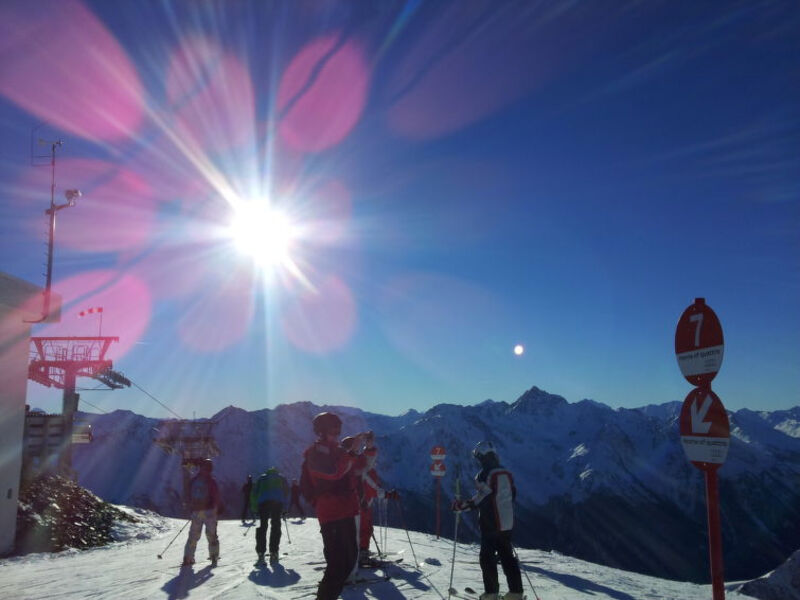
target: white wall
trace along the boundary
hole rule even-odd
[[[41,289],[28,283],[0,272],[0,555],[11,552],[14,542],[21,464],[23,431],[25,419],[25,403],[30,342],[29,341],[31,324],[24,321],[41,318]]]

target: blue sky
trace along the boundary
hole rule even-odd
[[[115,367],[182,416],[209,416],[230,403],[251,410],[299,400],[350,405],[391,415],[444,402],[472,404],[489,398],[511,402],[532,385],[577,401],[587,397],[619,408],[681,400],[691,389],[678,370],[673,350],[675,323],[695,297],[704,297],[722,322],[726,341],[723,367],[712,385],[728,409],[779,410],[800,404],[800,90],[800,14],[790,1],[723,6],[684,2],[618,3],[614,9],[587,4],[463,2],[112,3],[65,0],[43,11],[13,0],[0,6],[0,223],[0,270],[40,285],[50,197],[49,145],[30,141],[62,139],[56,162],[57,202],[65,189],[81,188],[79,205],[58,212],[54,288],[66,298],[61,325],[35,328],[36,335],[97,335],[99,319],[76,317],[85,307],[104,306],[103,334],[121,337],[112,354]],[[266,203],[288,214],[296,234],[282,262],[265,268],[240,249],[227,224],[239,208]],[[112,392],[82,391],[85,410],[125,408],[160,418],[167,412],[136,388]],[[60,392],[30,383],[29,402],[49,410],[60,409]]]

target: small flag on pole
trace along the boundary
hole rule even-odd
[[[94,314],[102,314],[103,312],[103,307],[95,307],[80,311],[80,312],[78,316],[81,317]]]

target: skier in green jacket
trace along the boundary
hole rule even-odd
[[[287,502],[288,494],[288,486],[285,478],[281,476],[277,468],[271,467],[259,477],[253,485],[250,495],[250,507],[252,514],[260,516],[260,525],[256,530],[256,550],[258,557],[257,565],[265,565],[266,538],[268,525],[271,525],[269,544],[269,552],[270,562],[277,562],[279,555],[279,547],[281,535],[281,517]]]

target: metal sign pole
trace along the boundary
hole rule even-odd
[[[724,575],[719,504],[717,469],[710,469],[705,472],[706,494],[708,522],[709,554],[712,583],[712,600],[724,600],[725,596],[724,589]]]
[[[441,478],[437,477],[436,478],[436,539],[438,540],[440,536],[440,492]]]

